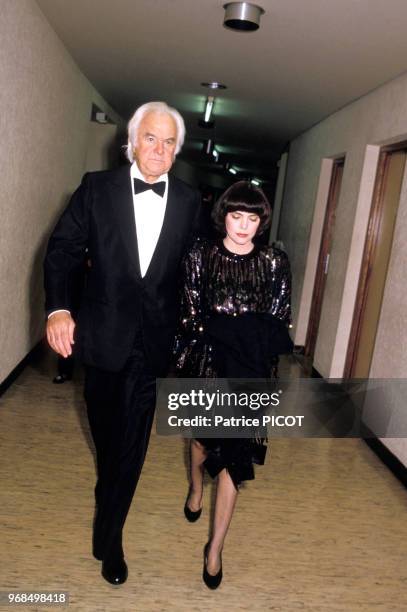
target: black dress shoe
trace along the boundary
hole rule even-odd
[[[186,502],[184,508],[184,513],[187,520],[192,523],[193,522],[197,521],[200,517],[202,512],[202,508],[198,509],[200,510],[194,511],[190,510]]]
[[[63,384],[63,383],[72,379],[72,376],[65,374],[58,374],[53,380],[52,382],[55,384]]]
[[[203,580],[207,587],[213,590],[219,587],[222,580],[223,575],[222,568],[222,561],[220,569],[217,574],[213,575],[208,573],[207,568],[207,555],[209,544],[208,542],[204,548],[204,553],[203,576]]]
[[[105,580],[110,583],[114,585],[118,585],[123,584],[127,580],[128,574],[128,570],[127,565],[123,557],[116,557],[110,558],[108,557],[103,560],[102,565],[102,575]]]
[[[184,513],[187,520],[192,523],[193,522],[197,521],[200,517],[202,512],[202,506],[199,510],[195,511],[192,511],[188,506],[188,502],[191,490],[191,488],[188,493],[186,501],[184,507]]]

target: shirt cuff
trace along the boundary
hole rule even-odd
[[[67,312],[65,313],[71,314],[69,310],[63,309],[59,309],[54,311],[50,313],[49,313],[47,318],[49,319],[51,317],[55,314],[59,312]]]

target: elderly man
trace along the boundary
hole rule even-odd
[[[122,531],[147,451],[155,404],[155,378],[166,374],[178,315],[177,278],[179,263],[197,220],[200,203],[198,192],[167,173],[183,143],[185,132],[184,122],[179,113],[162,102],[150,102],[138,108],[129,123],[127,156],[132,165],[113,170],[86,174],[59,221],[50,239],[44,266],[45,278],[48,342],[57,353],[65,357],[70,355],[75,341],[75,354],[81,357],[86,367],[85,392],[90,427],[95,445],[97,462],[96,507],[93,536],[93,555],[102,562],[102,575],[111,584],[121,584],[128,578],[122,545]],[[76,326],[70,314],[72,304],[71,285],[75,270],[83,265],[85,256],[91,261],[84,296],[78,313]]]

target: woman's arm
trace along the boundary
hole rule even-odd
[[[196,360],[203,333],[202,289],[203,283],[203,265],[202,250],[203,246],[201,241],[197,240],[193,246],[187,253],[184,258],[181,267],[180,291],[181,295],[180,316],[178,331],[175,339],[174,352],[177,371],[186,370],[190,369],[195,370],[192,363]]]
[[[202,299],[202,277],[203,273],[202,250],[202,243],[198,240],[194,245],[187,253],[183,260],[181,268],[181,305],[180,328],[182,333],[198,335],[202,330],[203,324]]]
[[[278,255],[276,255],[275,260],[276,260],[275,267],[273,288],[272,295],[272,305],[271,314],[287,325],[291,323],[291,273],[289,261],[287,255],[282,251],[278,251]]]

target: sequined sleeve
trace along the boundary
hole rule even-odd
[[[291,324],[291,273],[289,261],[287,255],[282,251],[276,249],[275,257],[273,261],[275,267],[274,274],[272,309],[272,314],[281,321],[287,324]]]
[[[201,359],[200,353],[206,352],[202,346],[204,329],[203,324],[204,316],[202,303],[203,297],[203,278],[204,274],[203,253],[204,244],[198,240],[184,257],[181,268],[181,297],[180,320],[174,348],[175,363],[177,370],[183,371],[185,375],[198,375],[201,371],[196,362]]]
[[[202,304],[202,288],[203,262],[201,245],[198,241],[185,256],[182,264],[181,275],[181,308],[180,327],[183,332],[189,334],[199,334],[202,330],[203,319]]]

